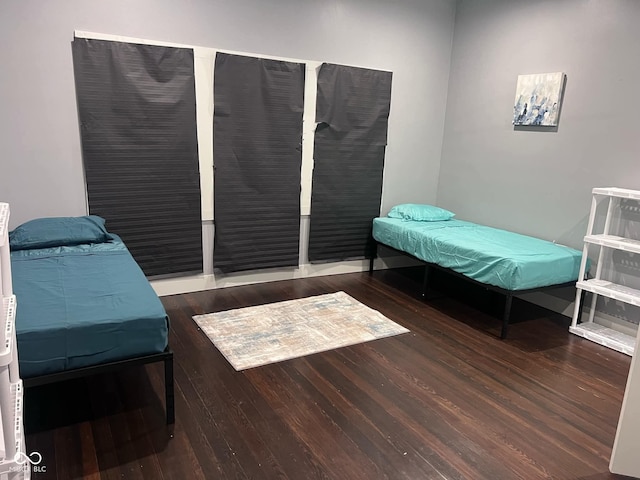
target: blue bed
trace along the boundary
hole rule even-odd
[[[582,252],[544,240],[507,231],[455,219],[453,213],[431,206],[407,204],[394,207],[387,217],[374,218],[372,231],[373,239],[378,243],[416,258],[426,263],[425,278],[423,296],[428,288],[428,266],[447,270],[488,288],[505,294],[507,298],[503,319],[502,338],[506,338],[512,298],[514,294],[534,291],[546,288],[575,285],[579,274]]]
[[[123,367],[130,363],[148,363],[154,361],[165,361],[167,400],[173,400],[172,355],[168,347],[168,317],[161,302],[121,239],[104,228],[104,220],[98,216],[39,219],[25,224],[10,233],[13,288],[17,300],[16,329],[20,374],[26,385],[48,383],[48,379],[55,380],[84,373],[89,374],[108,366]],[[170,406],[167,402],[168,421]]]

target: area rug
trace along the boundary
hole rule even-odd
[[[343,292],[328,294],[269,304],[194,316],[193,319],[236,370],[242,370],[399,334],[410,332],[378,312],[364,305]]]

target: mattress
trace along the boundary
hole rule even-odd
[[[576,281],[578,277],[582,252],[571,248],[540,239],[503,230],[454,219],[444,221],[426,222],[380,217],[373,220],[373,237],[379,242],[407,253],[424,261],[450,269],[482,283],[516,291],[536,288]]]
[[[13,286],[17,300],[16,327],[20,372],[21,377],[25,378],[149,354],[162,352],[168,344],[168,319],[163,306],[141,270],[121,240],[116,235],[110,235],[109,241],[102,243],[15,251],[11,253]]]

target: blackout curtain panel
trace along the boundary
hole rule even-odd
[[[304,83],[304,64],[217,53],[214,74],[214,268],[227,272],[298,265],[300,223],[301,154]]]
[[[372,219],[380,214],[385,149],[387,142],[387,128],[390,109],[391,85],[392,73],[388,72],[329,64],[322,64],[318,77],[316,119],[317,125],[315,134],[310,223],[309,260],[316,263],[369,257],[373,254],[371,236]]]
[[[200,188],[196,128],[195,91],[193,50],[185,49],[76,38],[72,46],[85,175],[90,213],[104,217],[109,230],[121,236],[146,276],[202,271],[202,236]]]

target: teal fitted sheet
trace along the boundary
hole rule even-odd
[[[125,246],[116,235],[111,235],[110,240],[105,243],[15,251],[11,253],[13,289],[17,299],[16,326],[20,374],[25,378],[149,354],[162,352],[168,345],[168,319],[162,304],[139,267]]]
[[[536,238],[455,219],[445,221],[423,222],[381,217],[373,220],[373,236],[376,241],[407,253],[424,261],[450,269],[482,283],[516,291],[577,281],[582,253],[574,249]]]

